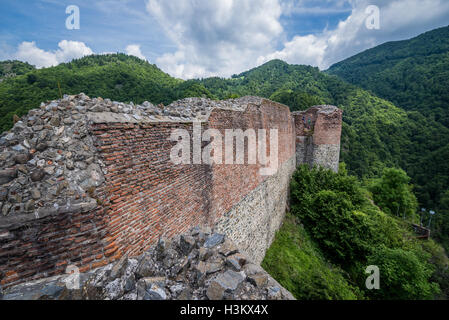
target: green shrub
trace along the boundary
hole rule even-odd
[[[297,299],[306,300],[353,300],[361,297],[360,293],[357,288],[349,284],[341,269],[333,266],[327,262],[316,246],[311,240],[304,228],[297,223],[292,215],[288,215],[281,229],[277,234],[273,243],[266,255],[262,265],[276,280],[293,294]]]
[[[440,292],[438,285],[429,280],[434,271],[432,266],[421,259],[412,251],[406,251],[402,249],[394,249],[383,247],[378,247],[368,259],[369,264],[378,266],[380,270],[380,290],[376,290],[370,291],[370,295],[374,298],[401,300],[431,299]]]
[[[375,180],[370,187],[370,190],[373,194],[373,201],[384,211],[392,215],[409,217],[409,219],[415,217],[416,211],[418,204],[415,195],[413,194],[411,186],[409,184],[411,179],[407,176],[406,172],[400,169],[389,168],[384,170],[382,177]]]
[[[363,292],[365,297],[377,299],[428,299],[445,296],[448,286],[448,261],[443,249],[438,245],[432,242],[417,241],[411,230],[410,223],[380,210],[369,198],[370,194],[355,177],[348,176],[344,165],[338,174],[322,168],[310,168],[306,165],[299,167],[293,176],[291,184],[291,211],[303,224],[312,241],[316,244],[323,256],[346,272],[349,280]],[[371,185],[373,199],[405,204],[411,210],[416,203],[408,185],[408,179],[403,171],[388,169],[382,178]],[[366,277],[365,270],[368,265],[377,265],[381,272],[381,290],[369,291],[365,285]],[[295,287],[294,283],[286,283],[291,287]],[[439,284],[443,290],[440,294]],[[291,264],[295,261],[284,261]],[[287,277],[288,271],[283,277]]]

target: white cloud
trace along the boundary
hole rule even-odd
[[[279,21],[282,11],[278,0],[222,0],[218,1],[204,0],[147,0],[147,9],[156,19],[169,37],[177,45],[177,52],[164,54],[155,61],[165,71],[177,77],[188,78],[218,75],[228,76],[256,65],[257,59],[261,54],[267,54],[273,51],[278,38],[282,34],[283,29]]]
[[[228,76],[256,66],[269,60],[277,58],[296,64],[308,64],[325,69],[331,65],[364,50],[388,41],[410,38],[428,30],[449,24],[449,0],[360,0],[323,0],[318,3],[314,0],[176,0],[169,1],[159,0],[147,0],[147,9],[164,29],[166,34],[177,47],[177,51],[164,54],[155,61],[163,70],[176,77],[189,78],[211,76]],[[288,40],[281,24],[282,16],[313,14],[325,15],[332,13],[347,12],[351,14],[334,29],[325,28],[321,33],[294,36]],[[380,9],[381,30],[367,29],[365,23],[368,15],[365,11],[368,5],[376,4]]]
[[[146,57],[142,54],[141,50],[140,45],[133,44],[126,46],[126,53],[129,55],[135,56],[143,60],[146,60]]]
[[[444,0],[379,0],[374,3],[380,8],[380,30],[366,28],[365,22],[369,15],[364,11],[373,2],[366,0],[356,0],[351,1],[353,8],[352,13],[345,21],[341,21],[335,30],[324,30],[321,34],[295,37],[290,41],[285,43],[283,49],[259,58],[259,64],[275,58],[282,59],[290,63],[303,64],[308,64],[325,69],[331,65],[364,50],[388,41],[403,39],[415,36],[425,30],[429,30],[447,24],[449,13],[449,2]]]
[[[22,42],[19,46],[14,58],[22,61],[27,62],[39,68],[53,66],[58,64],[55,53],[47,52],[38,48],[35,42]]]
[[[17,51],[13,56],[13,58],[30,63],[38,68],[54,66],[58,65],[60,63],[70,61],[74,59],[93,54],[93,51],[82,42],[63,40],[58,43],[59,50],[53,51],[46,51],[37,47],[35,42],[22,42],[19,46]]]

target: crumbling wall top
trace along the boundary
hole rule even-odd
[[[139,105],[122,103],[100,98],[90,98],[82,93],[77,95],[66,95],[61,99],[44,103],[37,109],[32,110],[18,121],[11,130],[0,135],[0,228],[5,228],[43,217],[80,210],[90,210],[96,207],[97,196],[94,191],[105,182],[106,169],[95,146],[94,138],[89,131],[90,124],[101,123],[190,123],[195,121],[206,122],[214,109],[232,110],[242,112],[246,110],[249,104],[260,106],[264,99],[257,97],[246,97],[221,101],[199,98],[188,98],[174,102],[168,106],[155,106],[147,101]]]

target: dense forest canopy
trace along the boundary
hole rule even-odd
[[[404,169],[411,177],[420,203],[430,209],[438,204],[442,192],[448,189],[449,167],[448,162],[442,159],[449,157],[449,130],[440,123],[416,111],[406,111],[391,103],[353,85],[347,83],[334,76],[326,74],[313,67],[288,64],[279,60],[273,60],[264,65],[229,79],[211,78],[197,81],[205,86],[207,90],[220,98],[252,94],[263,96],[288,105],[294,110],[301,110],[317,104],[332,104],[344,109],[343,119],[344,123],[342,142],[342,159],[348,166],[349,171],[361,177],[371,178],[380,175],[385,167],[396,167]]]
[[[374,93],[380,97],[384,98],[407,110],[415,110],[449,127],[449,26],[431,31],[409,40],[386,43],[356,55],[332,66],[327,72],[338,76],[351,83],[359,86]]]
[[[416,206],[406,173],[397,169],[386,169],[380,178],[372,182],[368,191],[356,177],[348,175],[344,165],[340,166],[338,174],[322,168],[310,168],[306,165],[301,165],[294,174],[291,183],[291,211],[267,253],[262,265],[270,274],[299,299],[303,300],[312,299],[379,299],[396,300],[447,299],[449,294],[449,282],[448,259],[442,247],[432,240],[424,241],[417,239],[411,228],[410,222],[416,219]],[[367,290],[365,270],[367,266],[377,266],[381,272],[381,284],[378,290]],[[403,202],[406,215],[398,214],[394,206]]]
[[[35,69],[35,67],[25,62],[23,62],[15,60],[13,61],[9,60],[7,61],[0,61],[0,82],[4,79],[8,77],[14,77],[18,75],[22,75],[27,73]]]

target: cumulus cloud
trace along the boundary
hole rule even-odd
[[[200,0],[147,0],[147,9],[156,19],[163,28],[170,39],[176,44],[177,48],[175,52],[164,54],[156,60],[157,64],[167,72],[177,77],[186,78],[201,77],[213,75],[222,75],[227,76],[256,65],[257,59],[261,54],[267,54],[273,51],[277,41],[283,30],[279,20],[282,10],[278,0],[228,0],[222,1]]]
[[[135,56],[143,60],[146,60],[146,57],[142,54],[141,50],[140,45],[133,44],[126,46],[126,53],[129,55]]]
[[[446,25],[449,20],[449,1],[443,0],[360,0],[321,0],[318,7],[316,0],[183,0],[147,0],[147,9],[164,29],[166,34],[177,47],[176,51],[161,55],[156,62],[163,70],[176,77],[185,78],[202,77],[215,75],[228,76],[256,66],[272,59],[281,59],[293,64],[307,64],[326,69],[331,65],[364,50],[385,42],[413,37],[422,32]],[[286,33],[281,24],[283,17],[293,15],[295,19],[305,14],[317,14],[324,15],[337,12],[348,12],[349,16],[333,29],[326,28],[319,33],[302,35],[299,29],[296,36],[286,39]],[[366,11],[367,7],[373,3],[380,8],[380,30],[368,29],[365,24],[369,15]]]
[[[54,66],[58,65],[60,63],[70,61],[74,59],[93,54],[93,51],[82,42],[63,40],[58,43],[59,50],[53,51],[46,51],[37,47],[36,42],[22,42],[19,46],[17,51],[12,58],[27,62],[39,68]]]
[[[387,41],[396,40],[412,37],[425,30],[429,30],[444,25],[449,15],[449,2],[444,0],[379,0],[375,2],[380,10],[380,29],[368,29],[365,24],[370,14],[365,11],[372,1],[364,0],[351,1],[353,8],[351,14],[346,20],[340,22],[335,30],[324,30],[321,34],[294,37],[291,41],[286,42],[282,49],[259,58],[257,62],[262,63],[275,58],[282,59],[290,63],[308,64],[325,69],[332,64],[342,60],[362,51]]]

